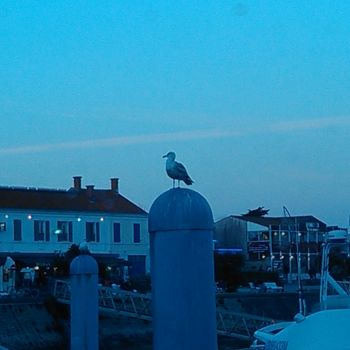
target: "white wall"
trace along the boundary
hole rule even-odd
[[[78,244],[84,241],[86,236],[86,222],[99,222],[100,226],[100,242],[88,242],[88,247],[92,253],[108,253],[119,254],[121,258],[127,259],[128,255],[146,255],[146,269],[149,273],[149,246],[148,219],[146,215],[130,215],[124,214],[118,215],[114,214],[70,212],[50,212],[23,210],[6,210],[2,209],[0,213],[0,222],[6,222],[6,231],[0,232],[0,252],[43,253],[52,253],[56,251],[66,252],[72,243]],[[72,221],[73,229],[73,242],[59,242],[54,232],[57,227],[57,221]],[[50,241],[34,241],[34,220],[44,220],[50,222]],[[17,219],[22,221],[22,241],[14,241],[13,219]],[[121,223],[121,243],[113,243],[113,223]],[[133,243],[133,224],[140,223],[141,243]],[[31,219],[27,218],[31,214]]]
[[[264,232],[262,231],[267,231],[270,229],[267,227],[253,222],[247,221],[247,230],[248,232],[253,231],[259,231]]]

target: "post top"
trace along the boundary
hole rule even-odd
[[[160,195],[152,204],[149,214],[149,232],[162,231],[191,230],[213,230],[213,217],[211,209],[206,199],[202,195],[195,191],[189,189],[179,188],[175,188],[167,191]]]
[[[74,258],[70,265],[70,274],[75,274],[73,275],[82,274],[97,274],[98,272],[98,266],[96,261],[92,256],[85,254],[78,256]]]

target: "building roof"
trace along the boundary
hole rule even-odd
[[[115,213],[148,215],[145,211],[113,189],[93,189],[93,186],[88,186],[86,189],[73,187],[68,190],[58,190],[16,187],[0,187],[0,208],[7,209],[25,209],[53,211],[63,211],[96,212]]]
[[[306,223],[318,223],[321,228],[326,229],[326,224],[318,219],[311,215],[298,216],[284,217],[274,217],[262,216],[264,217],[248,216],[233,215],[229,217],[233,218],[251,222],[267,227],[272,226],[276,226],[295,225],[296,222],[300,226],[305,226]]]

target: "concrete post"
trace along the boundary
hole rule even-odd
[[[206,200],[197,192],[187,189],[175,188],[164,193],[155,200],[150,210],[149,217],[149,224],[151,255],[153,331],[153,350],[217,350],[216,309],[213,259],[213,219],[211,210]]]
[[[70,267],[71,293],[71,350],[98,350],[98,267],[94,258],[89,255],[79,255],[71,262]]]

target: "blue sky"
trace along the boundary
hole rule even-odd
[[[0,107],[2,130],[0,141],[1,185],[69,188],[73,175],[83,175],[83,185],[94,184],[100,188],[109,187],[109,177],[119,177],[121,192],[147,211],[154,199],[173,184],[165,173],[165,162],[161,156],[171,150],[176,152],[178,160],[184,163],[196,183],[192,186],[208,199],[216,219],[232,214],[239,214],[258,206],[270,208],[270,215],[283,215],[283,205],[294,215],[312,214],[329,224],[347,225],[350,212],[349,204],[350,58],[350,2],[333,0],[261,1],[90,1],[5,1],[0,1]]]

